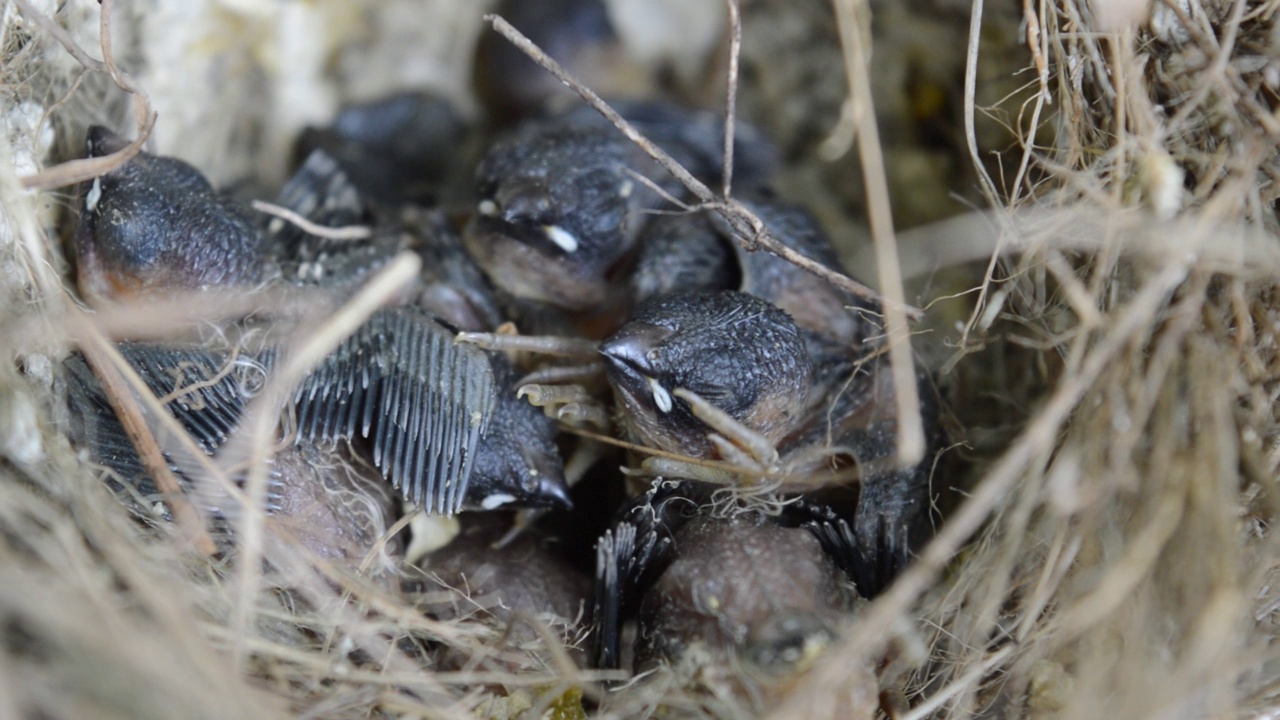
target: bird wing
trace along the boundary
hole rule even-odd
[[[452,514],[462,508],[478,442],[487,429],[497,399],[491,363],[480,348],[453,342],[456,332],[415,307],[398,307],[379,311],[305,379],[295,395],[299,441],[365,438],[371,442],[374,463],[405,497],[428,513]]]

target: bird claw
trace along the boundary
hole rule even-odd
[[[578,338],[554,336],[521,335],[501,333],[461,332],[456,335],[456,342],[476,345],[483,349],[495,351],[521,351],[547,355],[576,358],[595,359],[598,355],[596,343]]]
[[[575,426],[590,426],[607,431],[612,427],[606,407],[593,399],[586,402],[566,404],[559,409],[556,415],[557,419]]]
[[[590,396],[586,389],[579,385],[531,384],[522,385],[517,391],[517,397],[525,399],[533,406],[541,408],[548,416],[575,426],[589,426],[604,430],[610,429],[611,425],[608,413],[604,405]]]
[[[520,386],[517,392],[517,397],[525,399],[535,407],[546,409],[576,403],[588,402],[592,399],[581,385],[559,385],[530,383]]]

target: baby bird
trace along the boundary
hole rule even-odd
[[[514,295],[578,311],[601,305],[610,299],[610,274],[632,246],[641,221],[640,213],[657,202],[657,195],[631,173],[659,178],[657,168],[637,147],[611,129],[585,125],[562,117],[527,122],[491,147],[477,169],[477,213],[465,236],[468,249],[497,285]],[[674,191],[670,176],[657,182]]]
[[[556,421],[516,395],[521,374],[504,353],[488,351],[487,355],[494,376],[497,399],[489,431],[480,440],[472,474],[473,480],[497,488],[504,482],[534,483],[547,498],[555,497],[552,507],[565,508],[569,506],[563,461],[555,443]],[[414,303],[458,331],[493,331],[502,320],[501,304],[484,275],[464,250],[458,237],[438,213],[410,211],[405,216],[417,218],[416,249],[424,260]],[[487,498],[489,509],[505,506],[503,494],[496,492]],[[510,502],[518,501],[518,494],[511,496]]]
[[[619,520],[598,544],[595,617],[597,625],[596,666],[618,667],[623,655],[619,643],[624,620],[635,615],[638,623],[633,665],[637,673],[663,662],[675,665],[740,660],[757,669],[777,672],[804,660],[833,638],[841,620],[854,609],[858,592],[869,597],[881,588],[851,584],[854,577],[877,581],[857,549],[848,543],[853,533],[824,509],[794,502],[780,504],[781,512],[766,512],[763,505],[754,508],[728,497],[717,498],[707,486],[658,478],[650,489],[620,512]]]
[[[500,513],[460,515],[461,531],[448,545],[427,555],[420,563],[422,576],[409,582],[412,589],[426,592],[451,588],[457,595],[430,608],[437,616],[452,618],[481,612],[504,624],[517,623],[519,614],[538,618],[560,628],[589,625],[591,582],[589,577],[557,554],[554,543],[535,529],[526,530],[516,542],[499,544],[509,527],[509,519]],[[514,636],[521,642],[536,636],[532,628],[519,622]]]
[[[862,353],[873,349],[883,334],[880,307],[838,288],[779,257],[764,251],[746,252],[719,215],[709,210],[690,213],[655,217],[644,228],[638,241],[639,253],[630,287],[637,301],[679,290],[735,290],[760,297],[786,311],[800,327]],[[832,270],[842,269],[830,240],[805,208],[767,197],[765,192],[754,192],[741,202],[760,219],[775,239]]]
[[[674,391],[679,388],[691,391],[776,445],[790,435],[802,419],[813,373],[804,338],[786,313],[762,299],[736,292],[697,293],[664,294],[638,306],[631,320],[600,346],[608,378],[620,406],[625,426],[634,440],[652,447],[696,457],[713,457],[715,449],[708,437],[710,429]]]
[[[322,447],[312,444],[289,445],[279,449],[269,460],[267,508],[278,523],[319,558],[336,561],[351,569],[358,567],[391,527],[397,512],[389,483],[344,442]],[[117,347],[152,390],[168,398],[167,407],[203,452],[212,456],[233,437],[246,403],[263,384],[268,369],[258,361],[244,356],[233,359],[195,347],[126,343]],[[74,443],[87,450],[91,461],[108,469],[111,486],[142,516],[153,516],[162,498],[83,356],[73,354],[64,363],[67,410],[67,431]],[[236,516],[239,506],[224,490],[210,482],[194,482],[202,474],[198,464],[174,443],[164,445],[170,468],[183,482],[186,493],[205,511],[223,520]],[[398,538],[391,538],[378,554],[372,574],[379,579],[394,574],[401,548]],[[157,427],[152,430],[162,441],[168,434]]]
[[[473,348],[453,345],[454,328],[419,308],[405,307],[382,310],[324,361],[304,383],[296,401],[301,441],[309,443],[366,442],[372,462],[407,498],[431,512],[452,513],[466,507],[560,507],[568,502],[550,425],[518,425],[534,439],[528,453],[512,453],[510,436],[486,433],[499,401],[490,357]],[[140,155],[139,168],[165,171],[131,173],[129,182],[96,186],[86,196],[86,217],[78,235],[82,278],[116,274],[102,259],[135,256],[139,245],[157,251],[146,265],[152,293],[192,288],[191,273],[202,272],[203,288],[218,282],[230,287],[271,275],[290,286],[313,285],[342,295],[398,251],[419,242],[413,233],[425,226],[403,218],[379,224],[374,236],[360,243],[313,236],[278,218],[264,221],[262,229],[247,223],[238,207],[216,196],[196,170],[171,159]],[[334,160],[315,152],[281,194],[281,203],[319,225],[344,225],[378,219],[367,207]],[[195,220],[177,221],[167,199],[173,190],[152,185],[179,169],[177,187],[203,187],[203,193],[183,193],[175,210],[192,212]],[[103,208],[131,207],[136,222],[120,233],[118,225],[101,223]],[[229,248],[216,231],[230,224],[261,240]],[[176,364],[153,367],[156,378],[165,378]],[[268,365],[279,351],[268,349],[258,359]],[[243,403],[229,405],[235,421]],[[97,148],[99,131],[93,132],[90,144]],[[210,422],[201,414],[195,424]]]
[[[253,287],[266,279],[267,269],[262,262],[264,243],[248,213],[236,203],[219,195],[199,171],[177,158],[155,156],[142,152],[121,166],[93,180],[86,193],[75,241],[78,281],[83,294],[96,300],[119,299],[185,290],[203,290],[215,287]],[[100,157],[122,149],[128,143],[105,127],[92,126],[87,134],[87,157]]]
[[[615,278],[625,271],[625,263],[646,218],[644,213],[664,202],[663,194],[679,198],[685,193],[670,175],[591,108],[578,108],[555,117],[527,121],[492,145],[477,169],[475,217],[466,234],[467,248],[499,287],[521,298],[535,300],[578,312],[619,301]],[[722,122],[714,115],[663,103],[620,102],[615,109],[696,176],[715,184],[722,172]],[[737,177],[761,179],[772,172],[773,150],[757,134],[745,130]]]
[[[295,396],[296,445],[329,451],[352,442],[406,499],[430,513],[451,514],[463,509],[489,510],[498,507],[564,508],[569,502],[562,475],[553,467],[517,475],[509,471],[511,460],[503,451],[485,459],[481,439],[488,432],[496,399],[488,359],[478,350],[453,345],[453,334],[410,307],[383,311],[346,342],[302,383]],[[233,355],[192,346],[125,343],[118,348],[158,398],[170,398],[166,407],[207,455],[215,455],[235,437],[246,408],[277,358],[278,350]],[[81,356],[73,354],[65,363],[70,421],[69,434],[97,462],[108,467],[145,497],[156,492],[103,390]],[[177,455],[170,457],[175,469],[183,476],[195,472],[194,460]],[[394,343],[410,338],[418,356],[402,356]],[[218,498],[200,500],[208,509],[221,510]],[[438,361],[426,364],[423,357],[434,354]],[[387,345],[386,337],[401,338]]]
[[[761,475],[776,473],[802,486],[855,481],[858,491],[855,527],[861,549],[870,556],[886,553],[884,561],[894,568],[905,566],[914,550],[933,533],[934,492],[930,480],[935,458],[944,443],[938,419],[939,400],[930,378],[924,372],[917,379],[928,447],[922,462],[904,470],[892,464],[897,442],[897,423],[892,374],[884,357],[859,355],[798,327],[788,314],[755,296],[730,291],[711,293],[674,293],[657,296],[639,305],[634,318],[600,346],[625,429],[636,442],[696,458],[725,459],[741,465],[741,455],[757,465]],[[721,415],[691,404],[690,391]],[[661,473],[694,473],[694,468],[674,469],[663,464]]]
[[[316,150],[321,150],[334,159],[362,195],[381,203],[396,205],[407,203],[427,205],[439,200],[443,186],[453,174],[469,130],[461,117],[447,99],[420,92],[402,92],[368,102],[343,107],[328,127],[304,129],[295,146],[295,156],[303,161]]]

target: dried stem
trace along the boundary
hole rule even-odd
[[[742,30],[739,4],[738,0],[726,0],[730,24],[730,37],[729,60],[727,75],[726,108],[724,135],[723,196],[726,200],[731,197],[732,177],[734,166],[734,139],[736,123],[736,112]]]
[[[89,57],[61,26],[37,10],[25,0],[15,0],[23,14],[49,33],[87,70],[108,73],[119,88],[133,96],[137,126],[137,138],[121,150],[104,156],[71,160],[21,178],[22,187],[31,190],[51,190],[87,181],[120,167],[136,156],[152,133],[157,118],[145,93],[129,76],[118,69],[111,52],[110,27],[112,0],[102,0],[100,19],[101,47],[104,59],[100,62]]]
[[[877,270],[886,300],[884,311],[889,340],[890,364],[893,375],[899,430],[897,438],[897,460],[902,467],[913,466],[924,457],[926,444],[907,321],[903,311],[905,294],[894,233],[888,187],[871,93],[866,51],[863,45],[852,0],[837,0],[837,14],[851,95],[862,109],[857,139],[867,193],[870,225],[877,258]]]
[[[281,411],[290,393],[314,366],[320,362],[393,296],[417,276],[422,261],[414,252],[402,252],[370,279],[362,289],[315,331],[297,341],[284,355],[283,362],[247,410],[238,447],[228,447],[227,452],[232,459],[245,452],[243,443],[247,443],[248,475],[245,493],[249,499],[239,529],[240,545],[239,596],[232,622],[236,640],[235,660],[238,664],[247,661],[244,642],[249,636],[251,613],[261,580],[259,562],[263,555],[263,527],[265,519],[262,502],[267,490],[267,459]]]
[[[307,233],[320,238],[341,241],[349,241],[367,239],[373,234],[370,227],[357,225],[341,227],[331,227],[320,225],[289,209],[275,204],[259,200],[253,200],[250,205],[254,209],[281,219],[290,223]]]
[[[176,523],[198,552],[209,557],[217,554],[217,546],[208,534],[204,521],[188,498],[169,467],[168,462],[148,427],[140,407],[121,374],[121,368],[127,367],[127,362],[80,311],[71,306],[72,321],[81,340],[81,346],[86,360],[99,379],[109,402],[169,508]]]

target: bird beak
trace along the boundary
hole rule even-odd
[[[648,354],[673,333],[667,328],[645,323],[632,322],[599,346],[599,352],[615,365],[624,365],[644,375],[651,374],[652,368]]]
[[[545,478],[539,482],[536,491],[536,497],[546,509],[567,511],[573,509],[573,503],[567,486],[561,478]]]

